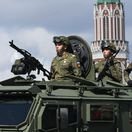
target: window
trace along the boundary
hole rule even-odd
[[[111,105],[91,105],[91,115],[90,113],[91,117],[91,121],[112,121],[114,116],[113,109],[114,111],[114,107]]]
[[[42,121],[44,131],[45,130],[57,130],[59,126],[60,129],[66,129],[70,126],[68,125],[72,126],[72,124],[76,123],[77,125],[77,106],[67,105],[46,105],[46,107],[43,114],[43,121]]]
[[[18,125],[18,124],[23,122],[23,120],[24,122],[26,118],[29,111],[30,107],[32,103],[32,99],[31,98],[27,99],[20,99],[22,98],[12,99],[11,97],[8,99],[3,99],[5,98],[0,99],[0,125]]]

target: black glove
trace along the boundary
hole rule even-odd
[[[132,86],[132,80],[130,80],[127,82],[128,86]]]

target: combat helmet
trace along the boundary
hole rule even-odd
[[[62,36],[55,36],[53,37],[53,41],[56,45],[56,43],[61,43],[68,46],[69,45],[69,41],[68,37]]]
[[[111,52],[116,53],[116,47],[113,43],[102,41],[101,45],[101,49],[103,53],[104,49],[109,49]]]

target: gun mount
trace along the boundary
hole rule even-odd
[[[11,47],[24,56],[23,58],[16,60],[14,65],[12,66],[11,73],[12,71],[15,75],[24,74],[28,73],[28,77],[30,77],[34,78],[34,76],[30,76],[31,71],[36,70],[38,70],[38,74],[40,73],[40,69],[42,71],[44,76],[46,76],[49,80],[50,78],[50,72],[44,68],[42,64],[34,57],[27,51],[23,49],[18,48],[13,42],[13,40],[11,41],[9,41]]]

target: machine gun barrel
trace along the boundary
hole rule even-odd
[[[25,62],[27,66],[28,64],[28,69],[27,67],[28,71],[27,70],[28,74],[33,70],[39,69],[38,70],[38,75],[40,70],[43,72],[44,76],[45,76],[49,79],[50,79],[51,73],[43,67],[43,65],[34,57],[27,51],[23,49],[18,48],[13,42],[13,40],[11,41],[9,41],[11,47],[24,56],[24,64]]]
[[[18,48],[13,42],[13,40],[11,41],[9,41],[11,47],[21,54],[25,57],[29,57],[30,56],[31,58],[31,54],[27,51],[23,49]]]

